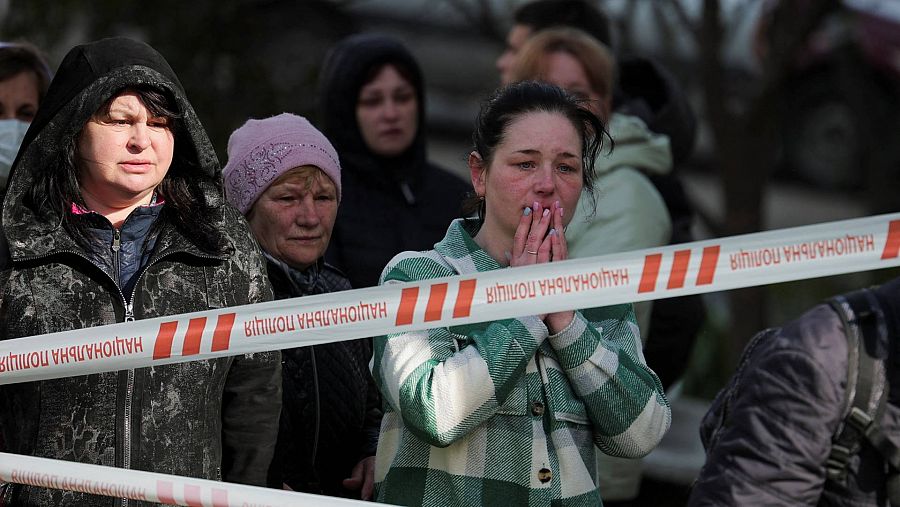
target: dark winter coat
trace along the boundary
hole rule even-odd
[[[392,257],[403,250],[430,250],[436,242],[442,239],[450,220],[461,216],[461,202],[471,189],[463,180],[428,162],[426,157],[424,84],[419,66],[407,49],[398,41],[381,35],[363,34],[350,37],[337,45],[328,56],[319,81],[319,117],[323,132],[333,143],[340,157],[342,169],[342,198],[326,259],[346,274],[354,288],[376,286],[381,272]],[[419,107],[417,132],[412,145],[401,155],[391,158],[378,157],[368,149],[362,137],[356,118],[356,109],[360,90],[371,77],[370,73],[385,63],[393,63],[405,69],[416,92]]]
[[[673,157],[673,170],[665,173],[646,173],[649,179],[664,200],[672,222],[672,234],[669,244],[676,244],[693,241],[691,230],[694,219],[694,209],[684,189],[678,170],[687,162],[693,151],[697,128],[696,118],[681,86],[672,74],[653,60],[640,57],[629,57],[619,61],[619,87],[614,101],[617,112],[640,117],[651,131],[668,136]],[[648,364],[657,374],[666,389],[681,377],[686,369],[696,337],[706,319],[706,311],[700,294],[657,300],[653,304],[644,352]]]
[[[283,350],[283,407],[275,460],[270,471],[270,485],[278,488],[285,482],[295,491],[358,498],[359,493],[343,489],[342,480],[349,477],[354,467],[362,458],[375,455],[382,414],[380,396],[370,374],[368,364],[372,354],[371,339],[359,339]],[[291,276],[284,270],[288,267],[268,261],[267,268],[278,300],[348,290],[351,286],[343,274],[322,261],[303,272],[291,271]]]
[[[74,48],[63,61],[13,167],[1,218],[9,248],[0,280],[0,339],[7,339],[258,302],[272,299],[260,252],[238,212],[226,204],[219,184],[220,170],[213,148],[169,65],[149,46],[125,39],[108,39]],[[42,457],[209,479],[263,485],[274,448],[280,404],[280,353],[255,354],[2,386],[0,390],[0,429],[6,451]],[[118,281],[94,261],[98,256],[113,255],[112,250],[87,252],[56,219],[44,219],[22,202],[38,171],[63,170],[57,158],[64,147],[71,144],[86,121],[107,100],[126,86],[143,82],[172,95],[182,117],[174,123],[176,163],[169,169],[197,173],[191,202],[207,202],[213,209],[214,225],[228,244],[222,253],[209,253],[173,224],[163,203],[151,244],[153,250],[135,280],[133,297],[124,296]],[[10,504],[28,506],[142,504],[75,492],[18,486]],[[90,214],[93,226],[113,228],[102,216]]]
[[[843,418],[847,397],[848,344],[840,317],[830,306],[822,304],[782,328],[760,334],[747,348],[737,374],[716,399],[701,425],[701,437],[707,450],[707,461],[694,485],[689,506],[885,506],[885,462],[867,442],[850,462],[846,487],[826,481],[825,464],[831,449],[832,437]],[[888,366],[889,399],[880,422],[883,431],[896,441],[900,428],[900,378],[897,334],[900,330],[900,278],[875,290],[892,340]],[[725,400],[730,398],[724,411]]]

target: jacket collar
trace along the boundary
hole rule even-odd
[[[316,287],[319,285],[320,275],[324,267],[324,258],[320,257],[313,265],[304,270],[298,270],[275,258],[267,252],[263,251],[263,255],[266,261],[267,273],[277,294],[281,288],[285,288],[289,289],[288,294],[293,297],[307,295],[316,293]]]
[[[473,238],[480,225],[476,219],[457,219],[452,222],[444,238],[435,245],[435,251],[442,256],[447,263],[459,274],[465,274],[502,269],[498,262],[477,245]]]
[[[40,258],[65,253],[74,253],[78,255],[86,256],[87,254],[81,246],[76,243],[58,221],[51,223],[45,221],[33,220],[16,224],[17,234],[7,235],[10,258],[14,261],[23,261],[33,258]],[[192,241],[165,221],[162,225],[156,244],[154,259],[177,251],[202,258],[211,258],[222,259],[226,256],[215,256],[203,251]]]

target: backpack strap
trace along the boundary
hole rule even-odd
[[[885,407],[888,393],[885,365],[888,347],[888,332],[883,313],[874,295],[867,288],[832,298],[829,302],[841,319],[848,344],[848,370],[844,416],[832,440],[832,449],[825,465],[827,478],[841,484],[846,484],[847,469],[850,458],[859,451],[863,440],[878,434],[883,442],[890,442],[880,431],[878,423]]]

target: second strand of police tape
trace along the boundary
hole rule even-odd
[[[222,482],[95,465],[0,453],[0,481],[107,496],[150,502],[197,507],[244,507],[248,506],[285,507],[301,505],[320,507],[340,507],[373,505],[366,502]]]

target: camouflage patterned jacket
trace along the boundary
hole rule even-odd
[[[214,151],[169,67],[150,47],[122,39],[82,47],[81,53],[63,62],[47,98],[24,143],[12,173],[3,209],[3,228],[9,248],[0,273],[0,340],[116,323],[130,318],[143,319],[271,300],[272,294],[260,252],[240,214],[226,204],[216,181],[219,169]],[[272,352],[0,386],[0,444],[5,451],[48,458],[128,468],[209,479],[263,485],[273,453],[281,403],[280,354]],[[40,164],[53,164],[54,152],[73,138],[96,107],[127,84],[146,82],[172,92],[182,115],[175,145],[194,149],[191,169],[199,171],[193,201],[204,199],[215,208],[215,225],[229,245],[221,255],[208,254],[162,215],[153,251],[137,278],[132,298],[126,299],[118,285],[56,221],[40,219],[22,200]],[[70,505],[145,505],[139,502],[51,489],[18,486],[7,489],[9,504],[31,506]],[[67,76],[69,83],[56,83]]]

